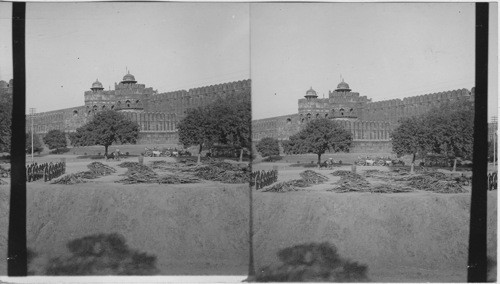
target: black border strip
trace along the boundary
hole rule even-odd
[[[487,282],[487,169],[487,151],[488,147],[487,140],[487,120],[488,80],[488,59],[489,3],[485,2],[475,4],[476,11],[475,63],[475,92],[474,97],[475,103],[474,126],[473,171],[471,201],[471,206],[469,240],[468,273],[467,278],[468,282]]]
[[[25,76],[25,25],[26,3],[20,2],[14,2],[12,5],[12,33],[13,55],[13,98],[12,121],[11,154],[11,183],[8,246],[8,276],[27,276],[27,263],[26,204],[26,187],[25,164],[26,160],[25,147],[25,95],[26,91]]]

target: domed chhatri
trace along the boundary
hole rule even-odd
[[[102,83],[97,80],[99,79],[96,79],[96,80],[92,85],[91,89],[103,89],[103,87]]]
[[[334,91],[339,92],[350,92],[351,90],[348,84],[342,79],[342,82],[339,83],[336,90]]]
[[[311,97],[317,97],[317,93],[316,92],[312,87],[312,85],[309,90],[306,92],[306,96],[305,96],[306,98]]]
[[[95,91],[99,90],[103,90],[104,89],[102,85],[103,84],[99,82],[97,78],[96,80],[92,85],[91,90]]]
[[[138,82],[136,81],[134,76],[128,72],[123,78],[122,82],[120,82],[124,84],[129,83],[134,83]]]

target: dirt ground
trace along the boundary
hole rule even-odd
[[[96,233],[121,233],[126,239],[129,247],[157,256],[157,265],[162,275],[245,275],[248,269],[248,184],[227,184],[207,181],[197,184],[162,185],[158,184],[137,184],[125,185],[113,182],[123,178],[119,175],[125,173],[126,169],[115,166],[123,161],[106,161],[99,161],[116,169],[118,173],[94,180],[88,183],[69,185],[58,185],[38,181],[27,184],[27,219],[28,247],[42,255],[38,262],[43,263],[44,259],[66,253],[66,243],[73,239]],[[10,186],[2,185],[0,191],[0,255],[7,255],[7,239],[9,194]],[[67,174],[87,170],[86,166],[94,160],[79,160],[69,156],[67,160]],[[6,275],[7,262],[2,258],[0,262],[0,275]],[[171,158],[145,158],[145,165],[154,160]],[[57,161],[61,157],[57,154],[53,160]],[[137,158],[129,158],[128,161],[137,161]]]
[[[281,193],[255,191],[254,195],[255,229],[255,245],[256,267],[263,267],[277,262],[276,252],[286,247],[311,242],[329,242],[337,246],[341,256],[368,265],[370,279],[377,282],[466,282],[470,208],[470,192],[458,194],[441,194],[420,191],[407,193],[337,193],[325,191],[340,178],[328,174],[338,169],[350,170],[349,166],[331,170],[312,169],[330,178],[325,184],[312,186],[301,191]],[[488,192],[488,254],[496,260],[497,218],[497,191]],[[253,170],[267,170],[277,166],[279,171],[278,181],[282,181],[300,178],[299,174],[306,168],[289,167],[286,163],[260,163],[253,166]],[[358,174],[368,169],[389,170],[384,167],[358,167]]]

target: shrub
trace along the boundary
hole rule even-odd
[[[280,151],[279,150],[279,141],[274,138],[266,137],[262,139],[256,144],[256,148],[259,153],[264,157],[268,156],[272,156],[279,155]]]
[[[320,282],[324,281],[333,282],[366,282],[369,280],[367,276],[368,267],[364,265],[340,257],[335,246],[326,242],[324,243],[314,243],[298,245],[280,250],[277,255],[282,264],[278,265],[270,266],[258,270],[256,277],[256,281],[265,282]]]

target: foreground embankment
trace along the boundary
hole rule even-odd
[[[220,275],[242,275],[248,271],[248,185],[231,185],[212,182],[197,184],[175,185],[126,185],[114,183],[90,183],[70,185],[54,185],[41,182],[28,183],[27,214],[28,246],[44,258],[59,256],[67,252],[66,243],[70,240],[97,233],[119,233],[125,237],[130,248],[136,249],[157,256],[157,267],[162,275],[201,275],[205,274]],[[0,191],[0,227],[5,229],[0,230],[0,254],[7,255],[7,239],[9,186],[1,186]],[[0,263],[0,275],[5,275],[7,265],[4,257]]]
[[[379,282],[433,282],[466,281],[470,209],[470,194],[442,194],[422,192],[391,194],[351,193],[337,193],[322,191],[300,191],[284,193],[266,193],[258,192],[254,193],[255,231],[255,250],[256,268],[278,262],[276,254],[280,249],[303,243],[328,241],[338,247],[341,256],[369,265],[369,279]],[[497,196],[496,192],[488,192],[488,254],[496,260],[496,250]]]

